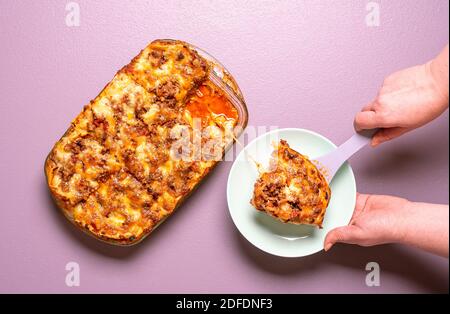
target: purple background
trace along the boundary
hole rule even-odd
[[[58,212],[49,198],[43,172],[43,165],[46,155],[84,105],[97,94],[116,72],[153,39],[160,38],[182,39],[202,47],[224,63],[237,79],[245,96],[250,112],[250,125],[307,128],[323,134],[339,144],[353,134],[352,121],[355,113],[375,95],[383,77],[396,70],[426,61],[438,53],[448,40],[449,1],[380,1],[381,27],[367,27],[365,23],[365,1],[232,1],[79,1],[81,9],[81,26],[69,28],[65,24],[65,1],[11,1],[0,1],[0,85],[1,193],[0,292],[365,292],[448,292],[449,260],[408,248],[394,245],[366,248],[339,244],[330,252],[299,259],[286,259],[270,256],[255,248],[240,236],[229,215],[226,200],[226,182],[231,162],[223,162],[183,207],[138,247],[119,248],[100,243],[75,230]],[[415,200],[449,204],[449,130],[448,111],[430,125],[376,149],[366,149],[351,160],[360,192],[394,194]],[[381,287],[365,287],[365,264],[371,261],[379,262],[381,269]],[[65,265],[70,261],[79,262],[81,270],[81,286],[69,288],[65,284]]]

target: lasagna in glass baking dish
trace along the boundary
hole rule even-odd
[[[95,99],[91,101],[73,121],[61,139],[54,145],[45,162],[45,172],[50,191],[56,203],[69,220],[92,236],[112,244],[129,245],[139,242],[169,216],[197,186],[220,160],[247,123],[247,110],[241,93],[234,79],[219,62],[205,52],[187,43],[173,40],[155,40],[139,53],[131,62],[120,70]]]

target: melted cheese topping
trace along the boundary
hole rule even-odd
[[[169,215],[194,188],[218,161],[210,158],[186,159],[173,158],[172,148],[177,138],[173,138],[173,132],[182,135],[179,140],[189,140],[197,127],[195,118],[200,118],[201,145],[207,140],[216,139],[218,144],[208,148],[208,154],[199,154],[203,157],[213,152],[221,156],[231,141],[225,137],[226,131],[233,129],[239,118],[236,110],[220,90],[208,80],[208,63],[194,51],[179,43],[156,41],[151,44],[118,73],[97,97],[76,117],[63,137],[57,142],[47,158],[45,168],[49,187],[57,203],[71,220],[98,238],[120,244],[131,244],[140,240]],[[194,143],[188,143],[187,147],[193,151]],[[176,130],[186,130],[188,136]]]
[[[306,157],[290,148],[286,141],[281,140],[273,155],[270,168],[274,170],[262,173],[255,184],[253,197],[251,203],[255,208],[283,221],[296,224],[309,224],[321,227],[323,222],[325,212],[330,200],[331,191],[324,177],[312,162]]]

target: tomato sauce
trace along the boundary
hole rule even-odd
[[[224,116],[228,120],[238,120],[238,113],[236,109],[223,93],[207,83],[198,88],[195,93],[188,102],[185,109],[191,114],[192,118],[200,118],[203,126],[208,125],[212,117],[217,116]]]

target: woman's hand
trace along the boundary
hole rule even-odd
[[[431,61],[423,65],[416,66],[402,70],[391,75],[385,79],[377,97],[372,102],[367,105],[356,115],[354,123],[356,130],[381,128],[374,136],[372,140],[372,146],[376,146],[382,143],[395,138],[407,132],[424,125],[436,118],[445,111],[448,106],[449,93],[448,88],[448,44],[440,55]]]
[[[449,242],[449,209],[448,205],[441,205],[422,203],[414,203],[402,198],[382,195],[372,195],[358,194],[354,213],[349,225],[334,229],[327,234],[324,244],[325,251],[329,251],[335,243],[340,242],[365,246],[370,246],[388,243],[401,243],[414,246],[442,256],[448,256]]]
[[[409,202],[408,200],[396,197],[380,195],[374,195],[358,194],[355,208],[353,216],[349,225],[335,229],[329,232],[325,240],[325,250],[327,251],[337,242],[343,242],[352,244],[356,244],[364,246],[369,246],[399,241],[402,237],[401,231],[398,229],[399,219],[402,219],[402,213]]]

